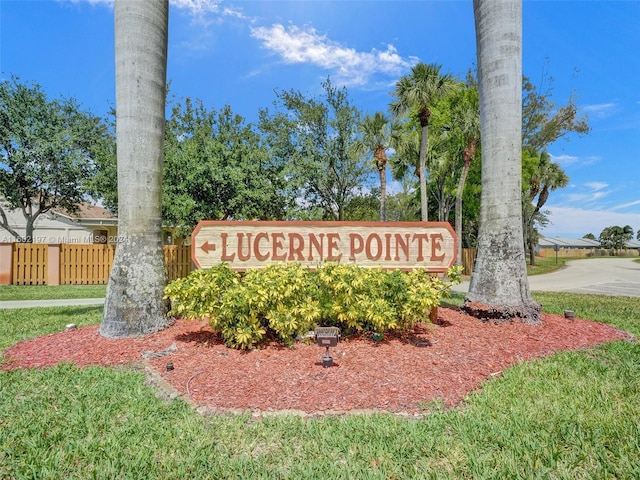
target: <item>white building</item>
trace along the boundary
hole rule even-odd
[[[82,203],[76,213],[70,213],[63,209],[53,209],[39,216],[34,223],[33,243],[59,244],[66,243],[81,243],[85,244],[98,243],[116,243],[118,219],[105,208],[87,203]],[[20,210],[10,210],[3,201],[2,208],[6,215],[9,226],[23,238],[26,234],[26,219]],[[19,242],[21,239],[14,236],[5,229],[0,227],[0,243],[6,243]]]

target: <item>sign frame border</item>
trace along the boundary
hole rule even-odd
[[[191,236],[191,260],[198,269],[207,268],[200,265],[196,260],[196,248],[195,238],[200,231],[205,227],[216,226],[225,227],[223,226],[243,225],[259,227],[264,226],[272,227],[286,225],[286,226],[325,227],[329,228],[338,226],[341,227],[357,226],[364,227],[379,227],[392,226],[401,228],[406,227],[414,228],[419,227],[428,228],[432,227],[441,228],[448,230],[454,240],[454,249],[451,264],[445,267],[439,267],[428,270],[433,273],[445,273],[450,268],[455,265],[457,258],[457,237],[455,231],[449,222],[436,222],[410,221],[396,222],[374,221],[311,221],[297,220],[291,221],[269,220],[201,220],[193,230]],[[408,271],[416,269],[425,269],[425,267],[418,267],[412,268],[400,267],[396,268],[381,266],[383,269]],[[232,267],[236,270],[241,271],[247,270],[242,268]]]

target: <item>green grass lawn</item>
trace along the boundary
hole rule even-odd
[[[555,257],[536,257],[535,261],[535,265],[531,266],[528,261],[528,256],[527,259],[527,275],[535,275],[549,273],[564,267],[567,261],[572,259],[560,257],[556,259]]]
[[[147,385],[143,373],[127,369],[77,368],[66,363],[49,369],[0,372],[0,478],[41,478],[64,479],[106,478],[211,479],[419,479],[436,478],[467,479],[560,478],[640,478],[640,344],[631,342],[617,342],[584,351],[559,353],[548,358],[516,365],[471,394],[460,407],[448,410],[429,405],[432,413],[420,419],[407,419],[385,414],[305,419],[288,414],[256,420],[249,415],[200,415],[182,401],[165,402]],[[62,329],[66,323],[89,324],[100,322],[102,307],[76,307],[0,311],[0,350],[22,339]],[[559,313],[568,305],[573,305],[577,316],[610,323],[640,335],[640,302],[630,298],[535,292],[534,297],[543,304],[545,311]],[[453,305],[462,301],[460,294],[447,301]]]
[[[20,341],[30,338],[62,331],[67,324],[75,323],[78,327],[99,324],[102,318],[103,306],[77,306],[75,307],[52,307],[32,309],[0,309],[0,351]]]
[[[49,286],[45,285],[33,286],[7,285],[2,285],[0,288],[0,301],[19,300],[34,300],[57,299],[90,298],[104,298],[106,294],[106,285],[71,285]]]

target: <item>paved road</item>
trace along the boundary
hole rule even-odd
[[[640,264],[629,258],[594,258],[568,261],[564,268],[548,274],[534,275],[529,277],[530,290],[535,291],[563,291],[577,293],[596,294],[640,297]],[[466,292],[468,288],[468,281],[454,287],[454,291]]]

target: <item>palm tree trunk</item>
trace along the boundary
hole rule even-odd
[[[116,74],[116,130],[117,142],[119,241],[110,275],[100,333],[106,337],[113,338],[147,334],[163,329],[171,323],[166,315],[167,305],[163,298],[163,290],[167,280],[163,257],[161,229],[161,198],[165,112],[168,25],[168,0],[116,0],[114,7]]]
[[[386,169],[387,159],[385,149],[381,146],[377,146],[374,156],[374,161],[378,169],[380,178],[381,197],[380,200],[380,221],[386,221]]]
[[[380,177],[381,192],[380,207],[380,221],[386,221],[386,173],[385,168],[379,171]]]
[[[420,190],[421,212],[421,220],[425,222],[428,221],[428,206],[426,180],[426,155],[428,144],[428,123],[427,123],[421,127],[421,137],[419,157],[419,174]]]
[[[478,253],[465,304],[466,311],[481,318],[505,321],[518,317],[525,323],[540,323],[540,305],[531,298],[526,271],[526,263],[523,239],[521,174],[522,64],[522,0],[474,0],[481,120],[482,157],[482,185]]]
[[[475,144],[468,144],[464,152],[464,162],[459,181],[456,193],[455,206],[455,220],[456,242],[456,248],[457,252],[456,261],[456,265],[462,265],[462,221],[463,217],[462,212],[462,197],[471,162],[475,154],[476,148]]]

